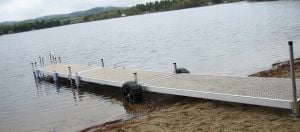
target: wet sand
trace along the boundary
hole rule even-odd
[[[278,131],[282,132],[287,131],[293,131],[295,132],[300,131],[300,119],[295,119],[291,114],[291,110],[281,109],[250,105],[241,104],[224,102],[193,98],[165,95],[167,96],[159,100],[150,101],[139,105],[133,105],[127,108],[135,109],[135,112],[132,112],[136,115],[134,118],[126,120],[119,120],[92,127],[82,130],[83,131],[125,131],[132,132],[147,131],[151,132],[182,131]],[[272,65],[272,69],[260,72],[251,75],[249,76],[270,77],[289,77],[289,62],[281,62]],[[296,67],[297,77],[300,78],[300,59],[295,61]]]

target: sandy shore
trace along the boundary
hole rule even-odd
[[[136,117],[128,120],[120,120],[106,123],[98,126],[94,126],[81,131],[125,131],[132,132],[147,131],[151,132],[182,131],[281,131],[279,132],[292,131],[296,132],[300,130],[300,119],[295,120],[291,115],[291,110],[279,109],[265,107],[232,103],[184,97],[177,97],[166,95],[166,97],[158,101],[159,103],[148,105],[148,103],[141,105],[137,111],[143,111],[138,113]],[[249,76],[272,77],[289,77],[289,66],[288,62],[280,62],[272,65],[272,69],[256,73]],[[296,62],[296,67],[297,77],[300,78],[300,62],[299,58]]]

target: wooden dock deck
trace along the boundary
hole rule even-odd
[[[70,77],[68,67],[71,67],[71,74],[72,79],[79,77],[81,81],[89,82],[112,86],[121,87],[125,82],[134,80],[133,73],[137,73],[138,81],[145,91],[146,91],[193,97],[216,100],[240,103],[257,105],[280,108],[293,109],[292,92],[292,86],[291,79],[277,78],[246,77],[222,76],[204,75],[182,74],[137,70],[124,69],[118,68],[105,68],[85,65],[71,64],[54,64],[45,66],[38,69],[39,73],[52,76],[54,72],[59,77],[66,78]],[[296,79],[297,86],[300,86],[300,80]],[[300,95],[300,90],[297,90],[297,95]],[[298,102],[299,105],[300,96],[297,96]]]

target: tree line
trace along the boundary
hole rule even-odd
[[[135,15],[150,13],[162,11],[167,11],[181,9],[194,7],[205,6],[215,4],[233,2],[242,1],[240,0],[160,0],[162,1],[148,2],[144,4],[138,4],[132,7],[123,9],[119,9],[111,11],[104,12],[99,14],[90,15],[82,17],[63,19],[57,20],[59,19],[45,20],[35,20],[28,22],[29,21],[20,22],[14,25],[0,25],[0,35],[14,33],[40,29],[53,27],[65,25],[85,22],[99,20],[121,17]]]
[[[56,20],[48,21],[40,20],[42,21],[26,22],[14,25],[10,25],[0,26],[0,35],[5,34],[15,33],[27,31],[41,29],[52,27],[59,26],[61,25],[60,21]]]

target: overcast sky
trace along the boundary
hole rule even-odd
[[[150,1],[156,1],[154,0],[0,0],[0,22],[7,21],[17,21],[22,20],[39,17],[47,15],[55,14],[68,13],[75,11],[85,10],[90,9],[94,7],[117,6],[120,7],[128,6],[132,6],[139,3],[144,3]]]

